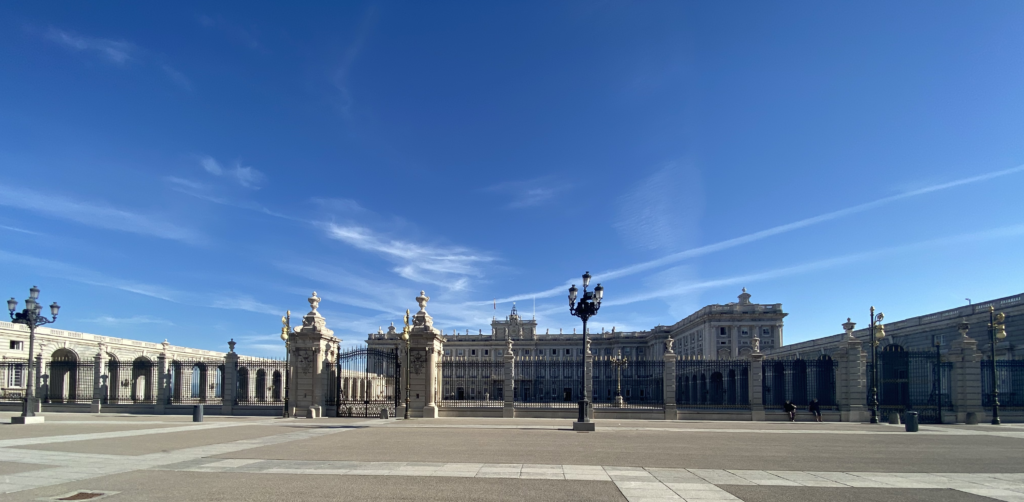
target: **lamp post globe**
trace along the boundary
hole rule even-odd
[[[7,301],[10,316],[13,323],[26,325],[29,329],[29,348],[22,415],[18,417],[12,417],[12,422],[21,423],[27,423],[29,417],[37,417],[35,407],[35,375],[36,371],[35,342],[35,331],[37,327],[55,322],[59,312],[60,306],[55,302],[50,305],[51,318],[47,318],[41,314],[43,305],[38,302],[40,291],[37,286],[31,286],[29,298],[25,299],[25,309],[16,313],[18,302],[13,298]],[[34,421],[40,421],[43,417],[38,417]]]
[[[569,289],[569,310],[571,315],[578,317],[582,320],[583,328],[581,351],[581,362],[585,363],[587,352],[587,321],[598,312],[603,296],[604,288],[598,283],[593,292],[587,291],[592,277],[588,271],[582,275],[583,292],[580,298],[579,291],[574,284]],[[580,395],[578,419],[578,423],[586,423],[591,421],[589,410],[590,405],[586,389],[586,378],[580,378]]]

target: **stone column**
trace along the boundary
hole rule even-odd
[[[308,299],[312,310],[302,318],[302,326],[294,328],[289,337],[291,350],[290,362],[293,366],[290,394],[291,417],[319,417],[326,406],[325,398],[329,389],[325,386],[332,350],[342,341],[333,335],[333,331],[327,328],[325,318],[316,310],[321,300],[314,292]],[[249,375],[250,381],[256,377],[254,373]]]
[[[504,370],[503,397],[504,395],[503,412],[503,418],[514,418],[514,380],[515,371],[514,364],[514,354],[512,350],[512,338],[507,339],[508,347],[503,356]]]
[[[730,350],[731,358],[734,359],[738,358],[739,354],[739,334],[741,330],[741,326],[730,326]]]
[[[168,369],[168,364],[166,350],[168,343],[165,339],[164,344],[164,351],[159,354],[157,360],[157,392],[154,409],[154,414],[165,414],[166,405],[169,403],[170,379]]]
[[[411,393],[410,416],[421,418],[438,418],[438,408],[436,402],[437,385],[436,366],[438,355],[443,353],[443,342],[441,336],[441,331],[433,327],[433,318],[424,310],[429,299],[422,290],[416,299],[420,308],[413,318],[413,326],[410,331],[410,353],[411,357],[410,372]]]
[[[229,351],[224,358],[224,379],[222,391],[222,398],[221,413],[225,415],[233,415],[233,408],[237,400],[238,357],[234,350],[236,343],[231,339],[228,343],[229,347]],[[251,381],[252,375],[249,376]]]
[[[952,342],[947,359],[953,363],[952,378],[952,399],[957,422],[976,424],[980,420],[985,420],[985,410],[982,406],[981,371],[981,364],[982,354],[977,349],[977,341],[967,336],[969,325],[963,321],[958,327],[961,336]]]
[[[104,390],[103,381],[103,376],[106,360],[105,346],[100,343],[98,351],[94,357],[94,367],[93,374],[94,382],[90,413],[101,413],[101,404]]]
[[[48,387],[45,383],[48,379],[47,375],[44,379],[43,368],[45,367],[42,354],[45,346],[43,343],[39,343],[39,350],[36,354],[35,368],[34,372],[36,389],[34,403],[36,413],[41,413],[42,409],[41,404],[48,401]]]
[[[588,338],[587,341],[584,356],[584,369],[582,378],[584,378],[584,384],[587,395],[588,405],[587,415],[592,421],[595,417],[594,410],[595,397],[593,387],[593,355],[590,349],[590,342]]]
[[[669,338],[665,340],[665,352],[663,356],[664,361],[663,380],[664,420],[675,420],[678,418],[676,400],[676,361],[678,357],[674,352],[672,347],[673,343],[673,339]]]
[[[868,357],[863,349],[863,344],[852,335],[856,324],[849,319],[842,325],[847,337],[839,344],[839,348],[833,355],[833,359],[837,365],[836,372],[836,396],[840,411],[840,422],[860,422],[867,421],[871,416],[866,404],[867,394],[866,365]]]
[[[748,382],[749,390],[748,390],[752,421],[765,421],[765,415],[763,399],[762,367],[764,356],[759,350],[759,339],[755,338],[754,347],[755,351],[750,356],[750,365]]]

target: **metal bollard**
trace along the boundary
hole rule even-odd
[[[193,422],[203,422],[204,413],[204,409],[202,404],[197,404],[199,405],[194,405],[193,410]]]
[[[918,432],[919,419],[917,411],[907,411],[905,415],[905,428],[906,432]]]

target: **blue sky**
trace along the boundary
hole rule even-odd
[[[0,7],[0,231],[0,294],[22,300],[33,283],[65,308],[55,327],[221,350],[234,337],[243,353],[280,356],[279,317],[286,308],[304,314],[309,292],[319,291],[328,323],[348,345],[399,318],[422,288],[433,298],[428,309],[445,332],[486,329],[492,315],[505,315],[513,302],[554,332],[580,325],[566,311],[565,288],[587,269],[606,287],[605,304],[593,325],[627,331],[672,323],[705,304],[730,302],[746,286],[756,302],[784,304],[787,343],[837,333],[848,316],[864,324],[871,304],[893,320],[1023,291],[1024,197],[1024,5],[1020,2],[926,2],[786,3],[690,2],[326,3],[299,7],[280,4],[3,3]]]

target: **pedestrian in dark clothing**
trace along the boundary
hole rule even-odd
[[[788,414],[790,422],[795,422],[795,415],[797,407],[788,400],[784,402],[784,411]]]
[[[812,413],[815,418],[816,422],[822,422],[820,407],[817,399],[812,399],[808,407],[808,411]]]

